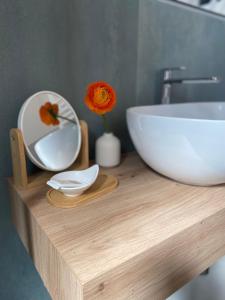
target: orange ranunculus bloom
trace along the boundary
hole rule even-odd
[[[40,107],[39,114],[42,121],[44,123],[47,125],[58,125],[60,123],[58,119],[57,120],[58,110],[58,105],[56,104],[51,104],[50,102],[46,102],[43,106]]]
[[[85,98],[85,102],[89,109],[94,112],[100,115],[104,115],[106,113],[111,111],[114,107],[116,103],[116,94],[114,90],[108,83],[101,81],[97,82],[95,82],[89,85],[87,89],[87,93]]]

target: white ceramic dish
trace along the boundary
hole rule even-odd
[[[95,165],[85,170],[79,171],[70,171],[59,173],[53,176],[47,183],[48,185],[57,190],[58,190],[64,194],[64,195],[72,197],[78,196],[84,192],[86,190],[92,185],[93,185],[97,178],[99,171],[99,165]]]
[[[187,184],[207,186],[225,183],[225,102],[199,103],[189,103],[135,107],[127,109],[127,120],[129,132],[138,153],[147,164],[155,170],[168,177]]]

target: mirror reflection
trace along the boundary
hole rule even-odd
[[[171,1],[177,2],[196,7],[201,9],[206,10],[213,13],[225,16],[225,0],[173,0]]]
[[[62,97],[56,93],[43,91],[31,96],[23,105],[20,111],[18,121],[18,127],[22,131],[25,147],[29,157],[34,164],[43,169],[51,171],[60,171],[69,167],[76,159],[79,153],[81,142],[81,134],[79,121],[75,112],[70,104]],[[55,115],[49,115],[49,110],[51,114],[57,113],[57,119]]]

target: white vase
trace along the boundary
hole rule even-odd
[[[120,140],[112,133],[104,133],[103,135],[96,140],[95,150],[96,154],[96,163],[103,167],[112,167],[116,166],[120,163],[121,153],[121,147]]]

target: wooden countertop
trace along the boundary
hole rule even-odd
[[[93,201],[80,204],[77,208],[65,209],[55,208],[48,204],[45,197],[47,186],[42,185],[25,190],[17,188],[10,180],[13,219],[20,236],[53,299],[97,299],[118,300],[122,299],[151,300],[163,299],[211,265],[218,259],[225,254],[225,189],[224,185],[212,187],[197,187],[184,185],[160,176],[149,168],[134,153],[126,156],[122,164],[116,168],[103,171],[118,176],[120,183],[118,188],[113,192]]]

